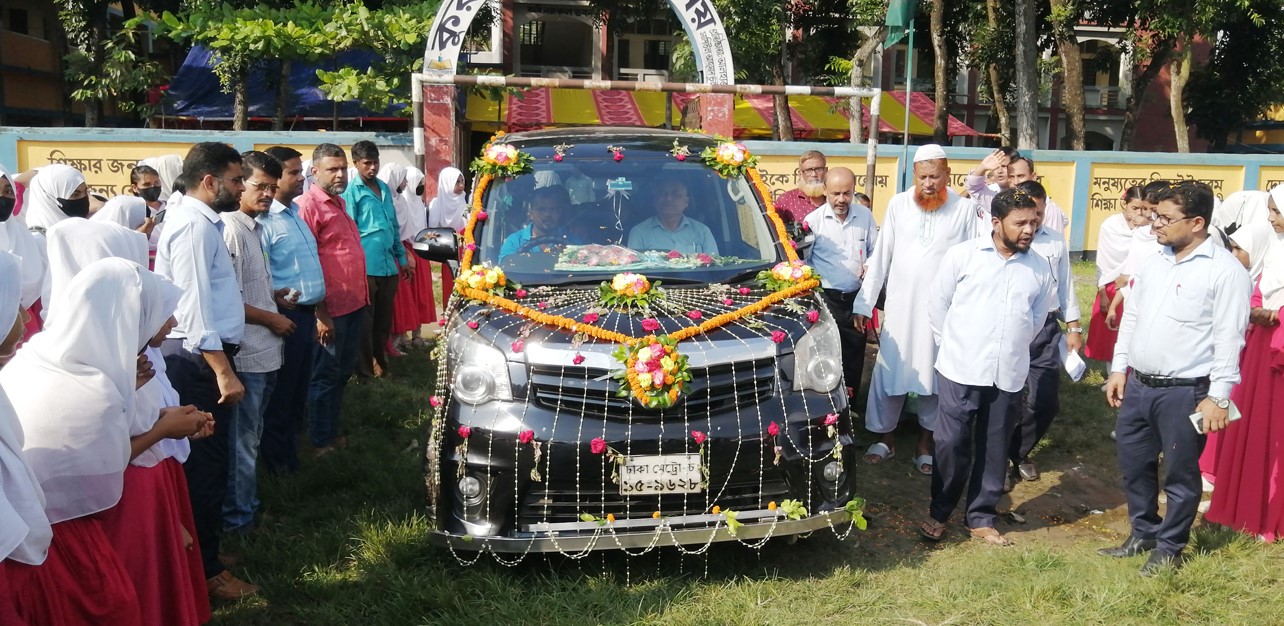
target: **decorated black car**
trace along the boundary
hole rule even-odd
[[[698,134],[653,130],[595,128],[521,133],[494,137],[476,161],[472,211],[462,233],[430,228],[419,235],[415,250],[426,259],[459,263],[437,359],[438,370],[426,456],[427,489],[435,540],[458,552],[522,553],[676,546],[692,551],[717,541],[755,542],[829,528],[842,536],[864,521],[853,488],[854,456],[836,324],[816,294],[820,282],[801,260],[772,207],[752,154],[742,145]]]

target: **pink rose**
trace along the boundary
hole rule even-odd
[[[585,360],[585,357],[581,354],[577,353],[573,359],[573,364],[578,365],[582,364]]]
[[[607,448],[606,442],[601,438],[594,438],[590,443],[590,449],[593,454],[603,454]]]
[[[789,243],[792,248],[796,249],[797,247],[797,242],[790,240]]]
[[[692,310],[687,313],[687,315],[690,319],[697,320],[701,319],[702,315],[701,311],[697,310]]]
[[[685,161],[686,159],[686,155],[684,154],[678,153],[680,154],[676,155],[676,159],[679,161]]]
[[[682,257],[681,253],[675,250],[671,250],[667,255],[669,259],[677,259]]]
[[[623,154],[620,152],[616,152],[614,155],[614,160],[618,162],[623,160]]]
[[[590,324],[597,322],[599,319],[599,314],[591,312],[583,315],[583,322]]]
[[[641,320],[641,325],[643,329],[648,332],[652,332],[658,330],[660,327],[660,323],[656,319],[650,318],[645,319]]]
[[[527,290],[523,289],[517,289],[514,295],[518,298],[525,298],[528,294]]]
[[[429,400],[432,407],[440,407],[442,403],[440,396],[432,395]]]
[[[476,215],[476,219],[479,221],[485,221],[488,217],[487,211],[479,211]]]
[[[835,425],[838,421],[838,415],[834,413],[830,413],[825,416],[823,421],[823,425],[828,426]]]
[[[548,305],[547,302],[542,301],[538,303],[537,302],[537,307],[542,310],[547,308]]]
[[[707,437],[703,432],[696,430],[692,430],[691,435],[697,444],[698,445],[703,445]]]
[[[818,321],[819,317],[819,312],[816,310],[809,310],[806,315],[807,322],[814,324]]]
[[[511,348],[513,352],[518,353],[522,352],[524,348],[524,341],[520,339],[515,341],[511,343]]]
[[[471,320],[467,322],[467,326],[471,329],[475,330],[479,327],[479,323],[475,320]]]
[[[785,332],[778,330],[773,331],[771,337],[773,342],[778,343],[782,343],[787,336]]]
[[[734,301],[730,298],[726,298],[723,302],[725,306],[732,306],[734,305]]]
[[[534,436],[533,431],[528,429],[523,431],[519,433],[518,438],[519,442],[523,444],[529,443],[533,440]]]
[[[811,229],[809,223],[805,221],[804,220],[801,224],[802,231],[805,232],[809,232]]]
[[[777,436],[779,433],[779,428],[778,424],[773,421],[769,425],[767,431],[770,436]]]
[[[476,249],[476,244],[471,242],[465,245],[465,249],[466,249],[470,251],[475,251]]]
[[[707,254],[701,253],[697,255],[698,262],[702,265],[710,265],[714,263],[713,257]]]
[[[467,426],[460,426],[458,429],[458,433],[461,438],[465,439],[469,438],[471,432],[471,428]]]
[[[557,162],[562,162],[564,158],[562,154],[556,154],[553,159]]]
[[[738,291],[740,295],[749,295],[751,291],[750,288],[746,287],[741,287]]]

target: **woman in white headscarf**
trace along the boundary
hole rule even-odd
[[[47,560],[39,567],[17,567],[11,578],[18,613],[33,623],[66,624],[141,624],[140,598],[104,531],[99,514],[117,505],[123,491],[125,468],[136,452],[128,434],[141,378],[137,357],[148,344],[163,338],[174,325],[172,315],[180,294],[172,284],[129,260],[110,258],[94,262],[77,274],[60,294],[60,300],[77,303],[52,310],[46,329],[22,348],[0,375],[0,386],[9,396],[25,433],[24,452],[45,494],[45,511],[54,532]],[[172,411],[159,421],[175,427],[181,422],[193,433],[205,425],[205,417]]]
[[[1284,205],[1284,184],[1271,189],[1268,203],[1269,219],[1275,238],[1268,250],[1261,275],[1251,302],[1250,325],[1240,363],[1241,381],[1232,391],[1231,400],[1243,416],[1219,433],[1218,450],[1214,460],[1217,483],[1205,519],[1272,543],[1284,536],[1284,327],[1279,323],[1284,311],[1284,248],[1279,237],[1284,237],[1284,218],[1279,211]]]
[[[13,178],[0,163],[0,251],[8,252],[21,259],[21,301],[24,309],[30,309],[40,297],[46,269],[46,263],[37,242],[22,220],[15,216],[20,207],[17,203],[16,185]]]
[[[90,219],[97,221],[112,222],[147,235],[150,233],[143,230],[147,217],[148,208],[147,203],[143,198],[127,195],[119,195],[108,200]]]
[[[395,345],[400,348],[407,340],[406,333],[410,333],[410,341],[416,341],[422,325],[436,321],[435,299],[433,293],[433,277],[428,261],[419,261],[419,269],[410,280],[402,283],[394,303],[394,316],[393,327]],[[424,174],[417,167],[404,168],[404,183],[400,194],[394,198],[400,223],[400,237],[408,255],[414,255],[413,240],[427,225],[427,210],[422,198],[424,190]]]
[[[23,215],[26,224],[33,234],[41,257],[47,268],[47,260],[45,231],[60,221],[71,218],[87,218],[89,210],[88,188],[82,173],[74,168],[59,163],[37,168],[24,197]],[[43,304],[48,302],[50,294],[50,277],[46,271],[41,290],[41,305],[38,309],[41,326],[48,317],[43,311]]]
[[[166,376],[165,362],[155,342],[149,342],[143,353],[153,374],[135,393],[134,408],[130,414],[129,433],[133,457],[125,473],[120,503],[99,516],[105,534],[116,550],[140,597],[157,599],[141,605],[145,624],[198,624],[210,617],[199,549],[187,549],[195,533],[186,481],[181,465],[191,451],[183,415],[169,410],[180,405],[179,397]],[[48,231],[53,290],[50,311],[57,315],[63,307],[75,305],[65,300],[67,286],[87,267],[104,258],[120,258],[145,266],[148,255],[147,240],[142,234],[114,223],[91,220],[66,220]],[[172,413],[168,423],[160,423],[161,414]]]
[[[167,154],[156,157],[152,157],[141,160],[140,164],[149,166],[159,174],[161,185],[161,198],[171,198],[173,193],[178,192],[174,184],[181,173],[183,164],[183,157],[177,154]]]
[[[15,595],[10,583],[11,567],[40,565],[45,560],[52,533],[44,508],[44,497],[35,475],[23,453],[24,435],[16,414],[6,395],[0,389],[0,600],[0,624],[24,623],[9,599]],[[20,302],[21,286],[21,259],[7,252],[0,253],[0,365],[11,359],[23,332],[26,313]]]
[[[462,171],[453,167],[445,167],[438,175],[436,194],[429,204],[428,215],[428,228],[450,228],[458,232],[464,228],[470,208],[465,191],[465,179]],[[444,308],[453,290],[453,276],[446,264],[440,264],[443,300],[442,305]]]
[[[1250,272],[1251,278],[1255,281],[1260,277],[1268,250],[1275,238],[1270,223],[1269,211],[1267,205],[1269,197],[1267,193],[1253,190],[1232,193],[1221,206],[1220,213],[1214,213],[1213,226],[1219,229],[1229,237],[1231,250]]]
[[[1136,229],[1150,224],[1151,207],[1145,202],[1143,186],[1133,186],[1126,190],[1120,200],[1124,210],[1108,218],[1099,226],[1096,254],[1097,281],[1098,293],[1094,301],[1084,353],[1087,358],[1108,362],[1112,360],[1117,333],[1107,322],[1109,310],[1119,287],[1118,282],[1132,245],[1133,234]],[[1116,315],[1121,315],[1121,311],[1116,310]]]

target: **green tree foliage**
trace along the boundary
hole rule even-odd
[[[146,91],[164,82],[167,76],[159,65],[141,53],[140,37],[145,33],[144,18],[136,18],[125,23],[122,29],[88,51],[76,46],[65,58],[64,76],[74,87],[70,98],[86,103],[87,110],[96,110],[100,103],[113,100],[121,111],[148,114],[151,107],[146,102]]]
[[[1189,121],[1196,126],[1198,135],[1212,143],[1215,149],[1224,148],[1229,135],[1248,123],[1261,118],[1270,108],[1284,103],[1284,54],[1284,34],[1278,26],[1284,22],[1284,6],[1273,0],[1265,2],[1255,2],[1251,10],[1223,16],[1213,26],[1219,35],[1208,63],[1193,72],[1186,92],[1189,105]]]
[[[380,59],[362,72],[352,68],[342,68],[337,71],[317,70],[321,82],[320,89],[333,101],[357,100],[371,110],[382,111],[393,105],[409,105],[408,75],[422,69],[422,59],[427,37],[437,10],[437,1],[385,6],[382,10],[372,11],[359,2],[337,6],[327,29],[334,35],[333,50],[363,49],[373,51]],[[403,114],[409,115],[409,108],[403,108]]]

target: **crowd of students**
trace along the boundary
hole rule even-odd
[[[303,424],[318,457],[343,444],[338,418],[344,387],[353,372],[388,376],[387,354],[400,354],[392,338],[408,342],[437,318],[431,271],[415,272],[410,242],[425,226],[458,224],[466,207],[459,169],[442,170],[430,213],[422,171],[381,161],[373,142],[353,145],[353,170],[343,149],[323,143],[306,164],[299,152],[283,146],[240,154],[225,143],[197,143],[184,158],[172,154],[143,161],[130,171],[130,195],[94,201],[81,171],[56,163],[21,174],[0,172],[0,429],[0,624],[199,624],[210,620],[210,599],[237,599],[256,594],[259,588],[232,575],[235,558],[220,551],[220,534],[252,531],[262,510],[255,483],[259,464],[284,475],[299,468],[295,441]]]

